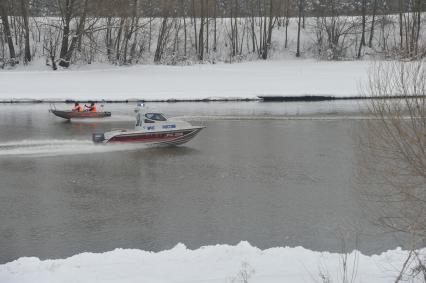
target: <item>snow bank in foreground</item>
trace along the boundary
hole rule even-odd
[[[23,99],[42,99],[59,100],[70,99],[81,100],[85,99],[110,100],[143,99],[147,100],[237,98],[255,98],[259,95],[282,95],[293,96],[308,95],[357,96],[359,83],[367,81],[367,72],[371,63],[366,61],[330,62],[310,60],[287,60],[283,61],[263,61],[235,64],[228,64],[181,66],[164,66],[148,65],[128,67],[106,67],[59,71],[40,70],[0,72],[0,100]]]
[[[342,255],[323,252],[313,252],[300,247],[292,248],[276,248],[261,250],[251,246],[245,241],[236,246],[220,245],[203,247],[196,250],[189,250],[181,243],[171,250],[155,253],[138,250],[127,250],[119,249],[101,254],[84,253],[62,260],[49,260],[41,261],[37,258],[22,258],[10,263],[0,266],[0,282],[5,283],[20,282],[120,282],[124,283],[133,282],[244,282],[244,278],[248,278],[247,282],[321,282],[320,273],[330,276],[331,282],[341,282],[342,270]],[[370,257],[353,252],[349,257],[349,275],[352,275],[354,258],[357,258],[356,282],[393,282],[408,253],[398,249]]]

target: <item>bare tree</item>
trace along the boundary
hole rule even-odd
[[[403,6],[404,8],[403,1],[404,0],[400,0],[398,1],[399,9],[399,26],[400,44],[400,48],[402,51],[403,47],[403,15],[404,11]]]
[[[424,8],[423,5],[424,5],[422,0],[411,0],[405,1],[399,0],[399,29],[400,43],[399,41],[400,55],[403,57],[415,57],[419,55],[419,43],[421,27],[422,24],[421,15]]]
[[[198,60],[203,61],[204,59],[204,38],[205,18],[205,0],[200,0],[200,26],[198,36],[199,37],[198,40],[199,41],[198,46],[198,53],[197,51]]]
[[[56,27],[56,23],[53,22],[53,20],[46,19],[45,21],[44,28],[43,51],[47,52],[46,53],[46,64],[51,66],[53,70],[57,70],[57,53],[60,41],[60,27]]]
[[[375,29],[376,17],[378,4],[378,0],[373,0],[372,15],[371,25],[370,29],[370,33],[368,46],[371,48],[372,48],[373,44],[374,31]]]
[[[213,52],[216,52],[217,50],[217,5],[218,7],[217,1],[214,1],[213,15],[214,19],[214,27],[213,44]]]
[[[238,16],[239,10],[239,4],[238,0],[231,0],[228,7],[230,14],[229,24],[230,22],[228,34],[230,51],[230,63],[234,57],[238,55],[239,47],[239,20]]]
[[[192,22],[194,30],[194,36],[195,46],[195,50],[197,54],[199,53],[198,49],[197,36],[197,22],[196,11],[195,0],[191,0],[192,16]]]
[[[131,6],[130,7],[132,11],[132,15],[129,23],[126,21],[124,37],[124,41],[123,60],[122,60],[124,64],[131,63],[135,56],[135,52],[137,41],[137,37],[139,26],[139,13],[138,15],[139,0],[133,0],[133,2]],[[130,49],[130,60],[128,60],[129,41],[133,38],[133,43]]]
[[[346,56],[346,51],[351,44],[347,39],[350,35],[354,34],[357,26],[357,23],[353,17],[345,16],[340,15],[339,11],[346,7],[338,0],[319,0],[315,8],[319,15],[315,24],[314,29],[316,30],[318,50],[320,58],[331,60],[338,60]]]
[[[10,61],[12,65],[14,65],[16,61],[16,55],[10,26],[8,16],[8,1],[6,0],[0,0],[0,14],[7,43],[8,43],[9,52],[10,56]]]
[[[296,57],[300,57],[300,35],[301,23],[301,19],[303,11],[303,0],[298,0],[298,23],[297,40],[297,44]]]
[[[163,58],[166,49],[170,34],[171,28],[173,25],[173,19],[171,22],[167,16],[164,16],[161,24],[159,30],[158,38],[157,39],[157,45],[154,58],[154,62],[159,63],[160,63]]]
[[[360,59],[361,55],[362,49],[366,44],[365,38],[366,22],[367,4],[367,0],[362,0],[361,8],[362,14],[361,33],[361,38],[358,51],[357,58]]]
[[[411,240],[408,247],[414,251],[410,256],[416,260],[415,256],[417,247],[426,240],[426,96],[426,66],[425,61],[416,61],[414,62],[398,62],[382,63],[375,66],[370,73],[370,80],[366,93],[374,98],[369,102],[371,114],[375,119],[369,121],[366,134],[362,138],[362,147],[366,154],[363,169],[368,174],[362,174],[364,184],[363,189],[366,203],[370,209],[369,214],[376,218],[377,224],[387,230],[408,235]],[[425,279],[424,258],[419,257],[418,270]],[[369,180],[365,179],[367,175],[371,176]],[[372,186],[373,181],[376,185]]]
[[[272,0],[270,0],[269,3],[269,12],[266,14],[265,12],[264,19],[264,33],[261,51],[261,58],[265,60],[268,58],[269,51],[271,47],[272,39],[272,33],[275,25],[277,21],[277,17],[274,17],[274,8],[275,10],[274,4]]]
[[[28,0],[20,0],[22,17],[23,19],[24,36],[25,44],[24,57],[24,61],[25,63],[30,62],[32,58],[31,54],[30,43],[30,32],[29,23],[28,4]]]
[[[288,46],[288,29],[290,18],[290,0],[285,0],[284,7],[284,16],[285,34],[285,39],[284,48],[287,48]]]
[[[71,58],[77,46],[78,40],[81,35],[84,31],[84,25],[86,20],[88,0],[81,0],[77,3],[78,0],[65,0],[65,4],[63,5],[60,0],[58,0],[59,7],[61,8],[62,19],[63,23],[63,31],[59,65],[63,67],[69,67],[70,65]],[[77,25],[76,29],[73,34],[70,28],[72,19],[76,16],[76,13],[79,13],[79,21]],[[69,43],[69,39],[71,36],[71,43]]]
[[[67,68],[72,62],[83,61],[88,64],[94,60],[107,60],[112,63],[121,64],[133,64],[139,62],[146,52],[151,53],[151,44],[157,49],[158,35],[168,35],[169,29],[172,34],[166,48],[161,51],[164,64],[166,56],[181,60],[203,60],[210,59],[229,60],[241,60],[253,53],[262,59],[268,59],[274,49],[273,34],[283,26],[282,37],[278,38],[285,50],[292,41],[297,42],[296,56],[302,56],[304,45],[311,50],[316,47],[320,58],[331,60],[352,57],[362,57],[364,45],[368,44],[372,50],[389,58],[396,57],[414,58],[426,55],[426,50],[421,29],[424,22],[421,13],[424,8],[424,0],[260,0],[66,0],[48,0],[55,5],[46,6],[46,0],[0,0],[1,29],[3,36],[0,47],[3,57],[18,57],[26,63],[39,55],[38,51],[46,52],[42,42],[44,30],[39,27],[44,24],[35,17],[43,13],[50,16],[60,16],[61,37],[58,64]],[[317,40],[316,46],[309,46],[302,40],[305,21],[307,17],[306,28],[313,30]],[[162,17],[168,9],[167,34],[161,34]],[[293,36],[289,31],[289,23],[293,21],[297,26],[297,33]],[[361,12],[360,16],[348,16],[347,14]],[[164,44],[163,37],[159,41]],[[353,4],[359,2],[362,6]],[[217,52],[226,50],[230,52]]]
[[[369,93],[372,97],[384,99],[374,99],[371,103],[371,113],[378,118],[383,129],[382,133],[383,149],[389,149],[404,163],[405,171],[411,175],[420,177],[423,185],[426,185],[426,95],[426,68],[425,61],[421,60],[415,62],[385,63],[379,64],[370,76]]]

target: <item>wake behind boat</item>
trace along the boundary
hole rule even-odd
[[[205,127],[203,126],[194,126],[187,122],[176,119],[167,119],[163,114],[157,113],[144,113],[137,109],[137,119],[135,129],[118,129],[103,133],[94,133],[92,138],[95,143],[140,143],[152,145],[165,145],[172,146],[181,145],[191,140]]]
[[[111,116],[111,112],[95,112],[85,111],[81,112],[73,111],[65,111],[61,110],[51,109],[50,112],[59,117],[62,118],[70,120],[71,119],[95,118],[102,118],[109,117]]]

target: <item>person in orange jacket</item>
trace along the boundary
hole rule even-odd
[[[97,109],[95,103],[92,102],[90,105],[91,106],[85,105],[86,109],[86,111],[93,112],[97,112]]]
[[[79,103],[77,102],[76,102],[74,107],[73,110],[75,112],[82,112],[83,110]]]

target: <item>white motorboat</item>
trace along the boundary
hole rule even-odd
[[[135,111],[137,113],[136,118],[136,124],[134,129],[116,129],[109,132],[101,133],[94,133],[92,138],[95,143],[140,143],[152,145],[167,145],[172,146],[181,145],[191,140],[205,127],[203,126],[194,126],[187,122],[174,118],[167,119],[162,113],[148,112],[143,111],[139,106]]]

